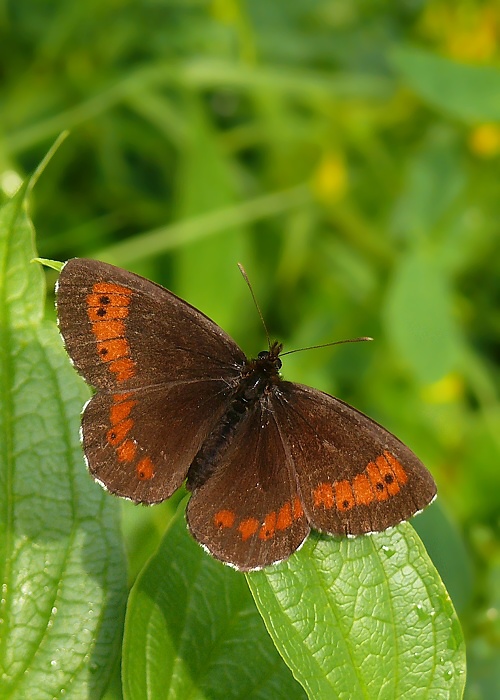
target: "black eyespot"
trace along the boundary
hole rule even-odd
[[[385,482],[388,484],[392,484],[394,480],[394,477],[390,474],[386,474],[384,477]]]
[[[109,296],[101,296],[99,300],[101,304],[108,304],[110,303],[110,299]]]

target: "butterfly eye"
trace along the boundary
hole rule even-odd
[[[258,359],[261,360],[268,359],[269,355],[269,351],[262,351],[258,353]]]
[[[281,359],[277,358],[276,357],[275,363],[276,367],[278,370],[282,368],[282,363]]]

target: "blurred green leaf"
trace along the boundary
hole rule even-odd
[[[124,265],[131,264],[138,259],[153,256],[192,244],[198,244],[207,237],[216,237],[219,232],[231,227],[240,226],[284,213],[291,209],[302,206],[311,201],[311,194],[307,187],[303,185],[280,192],[271,193],[211,212],[192,217],[186,220],[163,227],[157,230],[145,232],[136,237],[132,237],[122,242],[118,242],[109,247],[95,251],[95,255],[98,259]]]
[[[249,257],[242,223],[228,227],[220,226],[214,235],[183,245],[177,252],[177,281],[181,296],[189,298],[195,306],[203,307],[203,311],[211,317],[216,316],[221,326],[227,327],[230,319],[234,317],[241,295],[226,295],[226,304],[220,305],[220,290],[235,287],[234,281],[239,275],[236,263]],[[233,205],[239,199],[230,171],[231,164],[228,158],[221,150],[215,138],[212,127],[207,123],[204,111],[198,101],[190,99],[188,108],[194,128],[184,148],[183,166],[179,178],[177,199],[179,204],[178,217],[182,220]],[[211,283],[214,277],[220,281],[220,288],[215,288]],[[227,264],[228,260],[234,260],[232,265]]]
[[[459,163],[457,150],[450,135],[445,132],[437,132],[430,137],[413,159],[403,185],[402,193],[396,202],[392,219],[392,228],[397,238],[411,242],[419,239],[428,239],[439,238],[446,216],[457,202],[465,187],[464,174]]]
[[[450,285],[444,270],[430,252],[424,253],[418,249],[409,253],[399,261],[390,286],[387,291],[384,317],[387,331],[402,359],[423,383],[430,383],[438,380],[456,368],[460,345],[459,336],[453,317]]]
[[[462,613],[471,602],[474,584],[472,563],[470,555],[465,546],[463,538],[456,525],[442,508],[439,499],[422,512],[412,523],[425,545],[429,555],[440,574],[458,613]]]
[[[469,65],[450,60],[416,47],[400,46],[391,51],[391,62],[407,85],[426,102],[446,114],[469,123],[500,121],[500,70],[491,66],[481,66]]]

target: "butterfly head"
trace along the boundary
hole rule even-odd
[[[254,386],[259,386],[263,390],[272,386],[280,381],[280,376],[279,372],[282,366],[282,363],[279,355],[283,347],[281,343],[275,341],[270,346],[269,350],[260,352],[255,359],[248,360],[241,376]]]
[[[267,368],[271,373],[279,371],[282,366],[282,362],[279,356],[283,349],[283,344],[275,340],[270,346],[269,350],[265,351],[262,351],[258,354],[256,362],[258,366],[265,370]]]

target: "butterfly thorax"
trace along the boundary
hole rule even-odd
[[[267,395],[271,394],[276,386],[281,380],[279,371],[282,365],[279,354],[282,350],[282,344],[275,341],[268,351],[261,351],[255,359],[247,360],[236,383],[226,411],[218,422],[215,429],[209,434],[196,455],[188,471],[187,488],[191,491],[201,486],[215,470],[217,461],[229,444],[245,414],[250,410]]]

